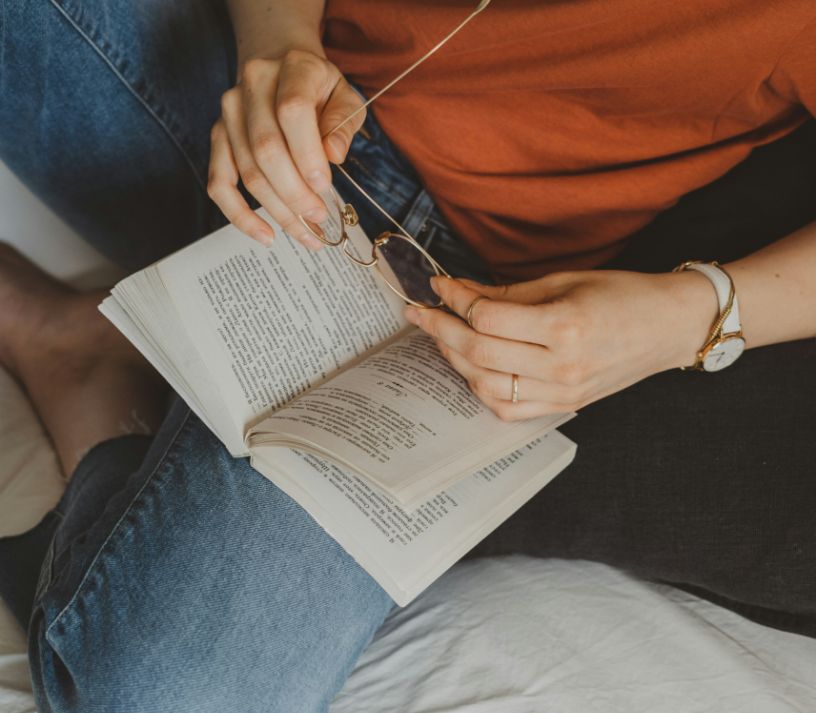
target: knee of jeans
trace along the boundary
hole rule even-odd
[[[323,712],[347,676],[360,653],[393,605],[385,593],[301,508],[242,461],[237,461],[209,447],[207,434],[194,427],[182,441],[190,457],[170,459],[124,515],[73,591],[59,592],[57,584],[44,593],[30,630],[32,670],[41,710],[68,713],[98,711],[197,711],[281,710],[290,713]]]
[[[146,622],[131,622],[128,631],[105,631],[92,642],[78,630],[82,626],[75,622],[49,629],[35,619],[31,629],[30,658],[37,709],[41,713],[161,713],[223,713],[227,711],[279,711],[289,713],[325,713],[391,606],[381,601],[343,617],[338,614],[328,621],[322,616],[315,594],[302,597],[302,617],[292,612],[245,611],[247,622],[256,622],[267,649],[260,652],[257,639],[247,638],[245,647],[236,646],[229,631],[234,614],[225,611],[222,624],[211,631],[192,625],[184,631],[175,630],[166,635]],[[257,623],[262,619],[291,616],[302,628],[305,647]],[[335,593],[327,589],[322,596],[329,600]],[[168,638],[178,641],[182,646],[168,645]]]

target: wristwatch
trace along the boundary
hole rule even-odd
[[[733,281],[726,271],[717,262],[705,263],[698,261],[688,261],[675,268],[676,272],[694,270],[706,276],[712,283],[717,295],[720,313],[713,323],[706,342],[697,353],[695,363],[683,369],[711,372],[719,371],[731,365],[741,356],[745,349],[745,341],[742,335],[738,303]]]

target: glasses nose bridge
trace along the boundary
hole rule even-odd
[[[378,263],[379,259],[374,248],[372,248],[371,258],[367,260],[358,257],[352,252],[353,248],[350,237],[347,233],[344,232],[343,239],[339,246],[346,258],[356,265],[367,268],[375,267]]]

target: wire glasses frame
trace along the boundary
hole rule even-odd
[[[318,226],[299,215],[300,221],[311,234],[327,246],[339,247],[347,258],[361,267],[377,269],[389,288],[405,301],[415,306],[427,308],[442,307],[442,302],[430,287],[430,279],[436,275],[450,276],[445,270],[419,243],[414,237],[350,176],[342,166],[337,167],[344,176],[399,232],[384,231],[373,242],[370,256],[360,255],[351,242],[346,229],[358,225],[359,219],[356,211],[351,203],[344,203],[333,188],[321,195],[328,212],[328,219]],[[326,138],[352,120],[377,99],[434,54],[489,5],[492,0],[481,0],[475,9],[455,28],[430,50],[322,137]],[[381,267],[382,260],[391,267],[392,272]]]

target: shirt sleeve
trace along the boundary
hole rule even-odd
[[[788,45],[780,58],[770,79],[772,85],[778,93],[806,107],[812,115],[816,117],[816,18],[804,27]]]

